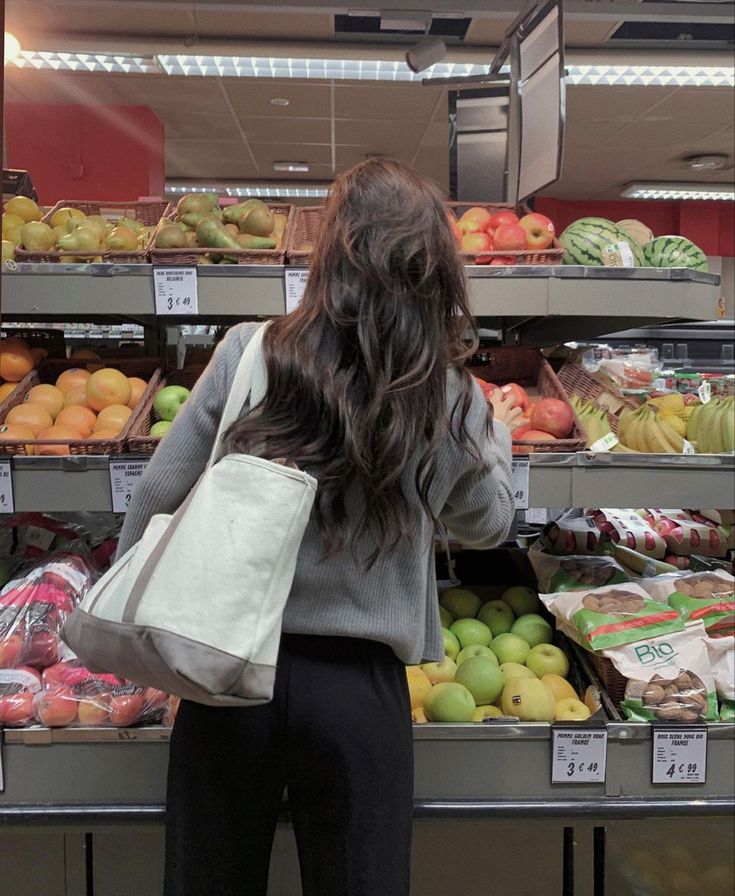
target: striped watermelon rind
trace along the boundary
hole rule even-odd
[[[708,262],[705,254],[696,244],[684,237],[676,235],[668,235],[655,238],[642,247],[646,264],[651,267],[672,268],[687,268],[703,272],[708,272]]]
[[[559,238],[559,243],[564,249],[563,263],[572,265],[603,266],[603,251],[609,246],[619,243],[627,243],[630,247],[634,260],[635,266],[645,266],[645,261],[642,249],[633,239],[613,222],[607,219],[592,217],[580,218],[568,226]]]

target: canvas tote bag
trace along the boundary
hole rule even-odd
[[[316,493],[316,479],[301,471],[250,455],[235,453],[220,458],[223,434],[240,413],[249,393],[252,407],[264,394],[265,375],[260,348],[265,327],[261,327],[249,342],[237,370],[206,469],[176,513],[153,516],[139,542],[113,564],[67,621],[62,635],[69,646],[91,669],[115,673],[141,685],[155,687],[183,698],[210,705],[246,706],[268,702],[272,697],[282,617],[294,575],[297,556]]]

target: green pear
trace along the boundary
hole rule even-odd
[[[55,233],[51,227],[39,221],[35,221],[25,224],[21,229],[21,242],[23,246],[27,251],[38,252],[45,252],[53,250],[56,240]]]
[[[101,241],[99,233],[96,229],[88,228],[84,226],[80,226],[58,241],[58,248],[63,251],[70,251],[76,254],[92,253],[97,254]]]

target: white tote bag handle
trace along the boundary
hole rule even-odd
[[[254,406],[264,397],[267,386],[267,375],[261,347],[268,322],[259,327],[251,338],[239,362],[221,418],[207,466],[207,470],[220,458],[224,433],[240,415],[246,400],[250,397],[250,407]]]

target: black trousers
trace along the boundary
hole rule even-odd
[[[281,801],[286,787],[296,837],[304,896],[409,896],[413,789],[413,758],[410,707],[404,668],[388,646],[360,639],[283,635],[273,703],[251,708],[214,708],[182,701],[172,735],[168,785],[165,896],[266,896],[269,860]]]

